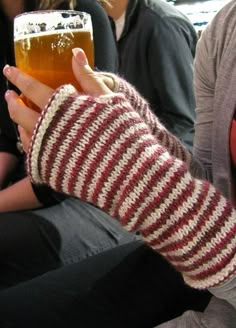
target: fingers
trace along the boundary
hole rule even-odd
[[[7,91],[6,95],[5,93],[5,98],[7,102],[8,106],[9,113],[12,120],[22,127],[31,134],[33,132],[35,125],[37,122],[39,117],[39,113],[36,112],[27,107],[19,96],[13,91]]]
[[[80,85],[85,93],[90,95],[93,96],[98,96],[107,94],[112,92],[110,88],[107,85],[107,83],[104,83],[102,75],[99,73],[94,72],[88,64],[88,63],[87,59],[83,50],[79,48],[74,48],[73,51],[72,66],[74,74]],[[106,80],[108,79],[106,76]]]
[[[85,93],[94,96],[104,95],[112,92],[111,90],[114,83],[113,79],[109,77],[93,71],[88,64],[87,59],[83,50],[79,48],[75,48],[73,51],[74,55],[72,59],[72,67],[75,75]],[[54,92],[54,90],[35,79],[24,73],[15,67],[7,65],[3,68],[3,72],[7,79],[19,89],[26,98],[31,100],[39,109],[44,109]],[[8,91],[5,97],[8,104],[9,112],[11,117],[16,123],[24,128],[28,133],[32,133],[39,116],[37,112],[33,111],[28,107],[16,93],[12,91]]]
[[[101,73],[94,72],[88,64],[87,59],[83,50],[79,48],[75,48],[73,51],[74,55],[72,59],[72,65],[73,71],[77,79],[85,93],[94,96],[98,96],[107,94],[112,92],[113,87],[114,83],[112,78],[106,76]],[[30,76],[22,72],[17,68],[12,66],[6,65],[3,70],[3,72],[7,79],[19,89],[25,97],[29,99],[38,107],[42,110],[46,105],[51,97],[54,91],[53,89],[47,86]]]
[[[20,126],[18,126],[18,130],[20,135],[20,139],[23,147],[24,152],[28,153],[30,147],[31,139],[31,134],[26,131],[25,129]]]
[[[52,95],[54,91],[54,90],[26,74],[22,72],[18,69],[17,68],[12,66],[6,65],[3,70],[3,72],[7,79],[19,89],[24,95],[26,97],[29,99],[37,106],[42,110],[46,105],[48,101],[48,100]]]

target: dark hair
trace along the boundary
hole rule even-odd
[[[61,0],[38,0],[38,8],[41,9],[52,9],[56,8],[61,5],[64,4],[70,5],[69,6],[70,9],[74,9],[76,5],[76,0],[69,0],[65,1]],[[96,1],[102,5],[106,5],[110,6],[110,4],[109,0],[98,0]]]
[[[60,0],[38,0],[38,9],[53,9],[57,8],[61,5],[63,4],[67,4],[70,9],[74,9],[76,4],[76,0],[66,0],[68,1]]]

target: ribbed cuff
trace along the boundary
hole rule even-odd
[[[42,141],[57,111],[61,110],[61,106],[68,97],[77,94],[76,89],[71,85],[65,85],[56,90],[56,91],[51,98],[48,103],[41,115],[34,131],[33,136],[31,142],[30,150],[28,154],[27,165],[28,173],[31,177],[32,181],[37,184],[42,184],[44,183],[40,175],[40,163],[39,158],[40,152],[42,145]]]

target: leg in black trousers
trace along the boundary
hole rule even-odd
[[[40,275],[48,271],[62,266],[62,262],[60,258],[61,237],[56,228],[49,222],[43,218],[31,212],[9,212],[9,213],[0,213],[0,289],[6,288]]]
[[[0,293],[0,327],[35,327],[59,327],[67,327],[92,328],[97,327],[108,328],[140,328],[150,328],[177,316],[188,309],[203,310],[209,302],[210,296],[208,292],[202,292],[194,290],[185,285],[180,275],[160,256],[141,242],[137,241],[115,248],[87,259],[77,264],[69,265],[60,269],[50,272],[30,281],[8,289]]]
[[[31,279],[48,271],[66,265],[79,262],[84,259],[119,245],[122,245],[137,239],[135,235],[129,233],[122,228],[118,222],[102,211],[89,204],[74,198],[69,198],[59,204],[38,210],[33,212],[28,211],[5,213],[0,213],[0,290],[17,284],[24,281]]]

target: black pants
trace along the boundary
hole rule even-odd
[[[34,212],[27,211],[6,213],[0,213],[0,290],[33,278],[50,270],[66,265],[79,262],[84,259],[109,249],[132,241],[138,238],[134,235],[127,232],[112,218],[102,211],[86,203],[76,199],[72,198],[66,200],[59,204]]]
[[[0,214],[0,290],[17,284],[23,281],[29,280],[50,270],[61,267],[63,264],[60,258],[61,237],[56,228],[49,222],[43,218],[31,212],[13,212],[9,213],[4,213]]]
[[[177,316],[188,309],[203,310],[209,302],[210,296],[208,292],[193,290],[184,283],[180,275],[161,257],[141,242],[137,241],[110,250],[87,259],[77,264],[69,265],[59,269],[52,271],[32,280],[0,292],[0,327],[41,327],[67,327],[92,328],[97,327],[106,328],[137,328],[141,327],[150,328]]]

